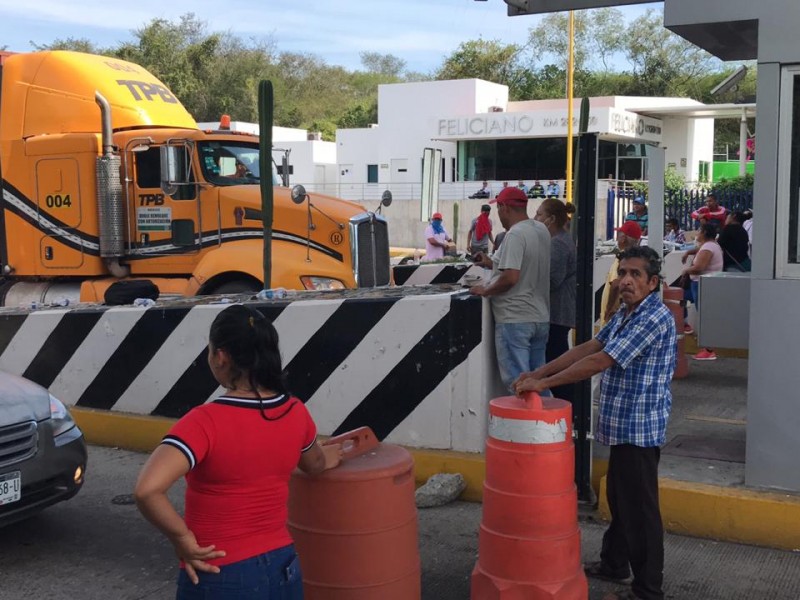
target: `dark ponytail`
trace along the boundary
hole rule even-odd
[[[224,350],[231,357],[234,380],[246,375],[250,384],[257,396],[259,387],[272,390],[278,394],[288,394],[285,374],[282,368],[278,334],[273,325],[261,312],[243,305],[233,305],[220,312],[214,320],[210,329],[209,340],[213,348]]]

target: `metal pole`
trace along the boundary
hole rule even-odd
[[[272,132],[274,117],[274,104],[273,87],[271,81],[263,80],[259,82],[258,95],[258,101],[260,140],[259,154],[260,186],[262,205],[263,227],[263,273],[264,289],[271,289],[272,258],[271,251],[274,202],[274,193],[272,177]]]
[[[595,242],[594,238],[597,168],[597,150],[598,142],[596,134],[582,134],[579,139],[579,167],[577,195],[577,249],[576,346],[593,338],[593,273],[595,257]],[[591,379],[575,383],[575,399],[573,404],[576,439],[576,454],[575,477],[579,499],[586,501],[592,498],[591,481],[591,430],[592,412]]]
[[[743,176],[746,174],[747,154],[747,142],[748,134],[746,109],[743,108],[742,111],[740,123],[739,164],[739,176]]]
[[[565,199],[566,202],[572,202],[573,198],[573,126],[574,60],[574,11],[569,11],[569,45],[567,75],[567,98],[568,102],[567,113],[567,157],[566,166]]]
[[[650,147],[648,151],[650,170],[649,178],[650,182],[649,188],[648,225],[648,245],[658,253],[659,257],[663,258],[663,243],[665,216],[664,200],[665,196],[664,182],[665,168],[665,147]]]

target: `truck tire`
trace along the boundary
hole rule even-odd
[[[262,289],[262,286],[258,283],[254,281],[240,280],[234,280],[221,284],[210,291],[209,294],[233,294],[256,293]]]
[[[120,305],[131,304],[138,298],[147,298],[153,300],[159,299],[159,289],[151,280],[121,280],[115,282],[106,289],[104,296],[105,305]]]

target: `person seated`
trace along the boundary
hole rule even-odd
[[[723,267],[724,271],[743,272],[749,272],[751,268],[749,237],[742,224],[747,220],[742,212],[733,212],[728,214],[725,225],[719,234],[717,241],[723,252]]]
[[[534,199],[543,198],[545,197],[545,189],[538,179],[536,180],[533,185],[530,189],[527,194],[528,198]]]
[[[625,221],[634,221],[639,225],[642,230],[642,235],[647,235],[648,231],[648,213],[644,198],[639,196],[633,200],[632,211],[625,216]]]
[[[701,221],[702,227],[702,219],[706,219],[708,222],[712,222],[718,229],[724,226],[728,211],[725,207],[721,206],[714,193],[709,193],[706,198],[705,205],[700,207],[691,213],[692,219]]]
[[[518,186],[516,186],[524,192],[522,193],[528,194],[528,188],[522,179],[518,181]]]
[[[491,198],[491,190],[487,181],[483,181],[483,185],[479,190],[469,197],[470,199],[474,199]]]
[[[664,237],[664,241],[682,245],[686,243],[685,232],[680,227],[679,221],[675,218],[669,218],[667,221],[667,231]]]
[[[548,198],[560,198],[560,187],[554,180],[550,180],[547,187],[546,194]]]

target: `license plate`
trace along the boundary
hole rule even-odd
[[[4,474],[0,474],[0,506],[18,501],[21,499],[21,471],[16,471]]]

